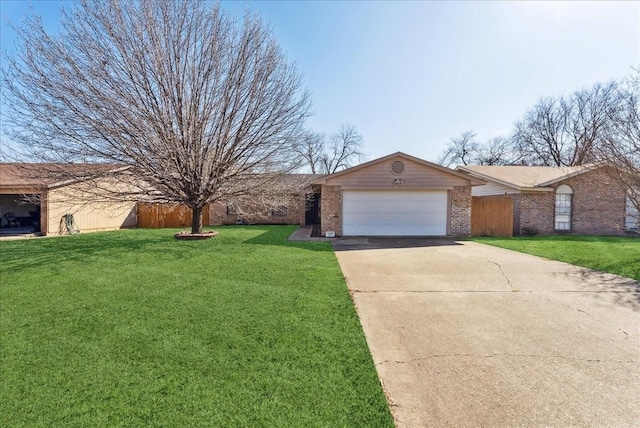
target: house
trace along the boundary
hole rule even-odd
[[[332,174],[323,176],[299,174],[286,175],[269,191],[254,193],[231,203],[227,201],[209,204],[204,223],[209,225],[230,224],[276,224],[317,225],[322,236],[469,236],[471,228],[471,189],[486,182],[469,175],[399,152]],[[28,169],[39,168],[37,164],[26,165],[0,164],[0,216],[11,213],[17,217],[21,226],[40,229],[43,234],[63,234],[68,232],[68,214],[72,214],[76,226],[82,231],[107,230],[138,225],[135,201],[100,200],[95,194],[86,193],[88,188],[99,189],[111,184],[101,182],[104,174],[92,174],[90,169],[114,168],[106,165],[83,165],[76,168],[87,168],[86,179],[70,181],[34,179]],[[182,222],[187,221],[183,207],[171,207],[163,211],[162,221],[150,221],[158,227],[167,227],[167,215],[172,214]],[[150,206],[147,211],[151,212],[158,207]],[[4,227],[11,226],[5,220]]]
[[[316,224],[320,222],[317,217],[319,197],[314,194],[311,182],[323,175],[305,174],[287,174],[278,178],[275,183],[269,185],[269,192],[253,192],[233,202],[229,201],[219,201],[208,204],[208,219],[209,225],[256,224],[268,224],[295,225]]]
[[[628,196],[629,189],[625,189],[615,178],[607,166],[602,164],[565,167],[537,166],[459,166],[457,170],[474,178],[487,181],[484,185],[473,187],[472,192],[473,199],[502,195],[512,200],[513,235],[565,233],[608,235],[624,234],[626,230],[638,230],[638,218]]]
[[[61,170],[65,168],[74,168],[74,174],[81,172],[85,178],[76,180],[63,180],[52,175],[42,174],[43,164],[34,164],[0,163],[0,233],[7,234],[18,232],[36,232],[46,235],[67,234],[70,228],[78,229],[83,232],[117,229],[136,225],[136,201],[112,201],[106,194],[102,198],[99,190],[120,184],[109,182],[108,177],[96,178],[107,170],[113,169],[113,165],[93,165],[81,164],[58,166]]]
[[[471,188],[485,183],[480,179],[403,153],[399,152],[329,175],[318,178],[311,183],[316,187],[320,200],[319,209],[321,236],[411,236],[466,236],[470,235],[471,209]]]

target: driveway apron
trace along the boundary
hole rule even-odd
[[[457,426],[514,427],[550,426],[640,427],[640,286],[637,281],[473,242],[422,239],[342,238],[333,242],[336,254],[350,290],[397,427]]]

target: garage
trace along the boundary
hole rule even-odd
[[[469,236],[471,221],[471,187],[485,183],[469,175],[399,152],[314,179],[312,184],[321,195],[319,211],[320,223],[320,236],[330,237],[351,236]]]
[[[447,212],[448,200],[447,191],[343,191],[343,236],[447,236]]]

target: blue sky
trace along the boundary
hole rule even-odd
[[[592,84],[625,77],[631,72],[631,67],[640,65],[640,2],[323,2],[252,2],[223,2],[223,7],[240,15],[247,7],[259,13],[270,26],[289,57],[296,62],[313,97],[315,114],[307,123],[315,131],[331,133],[343,123],[352,123],[363,136],[364,148],[369,160],[400,150],[433,162],[451,138],[472,129],[481,140],[507,134],[516,120],[542,96],[559,96]],[[13,35],[5,20],[19,22],[31,4],[36,14],[43,16],[45,25],[55,32],[60,19],[59,8],[66,3],[58,1],[23,2],[0,0],[2,19],[0,41],[2,53],[13,50]]]

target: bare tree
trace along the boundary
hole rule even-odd
[[[597,158],[596,153],[608,136],[609,117],[617,108],[618,84],[614,81],[605,84],[596,84],[589,88],[574,92],[571,96],[556,98],[550,97],[541,99],[533,108],[526,112],[524,118],[516,123],[512,143],[527,163],[535,165],[562,166],[580,165],[594,162]]]
[[[358,163],[362,162],[365,156],[362,150],[362,137],[354,126],[349,124],[345,124],[340,127],[338,131],[331,135],[327,141],[324,134],[308,131],[302,139],[298,149],[299,156],[303,157],[312,174],[331,174],[350,167]]]
[[[508,165],[516,163],[519,159],[512,149],[511,143],[509,139],[502,137],[496,137],[489,140],[483,144],[476,140],[476,134],[471,131],[466,131],[458,137],[452,139],[439,158],[438,163],[448,167],[455,165]]]
[[[542,165],[563,165],[562,154],[564,149],[565,139],[564,135],[566,116],[566,106],[553,98],[543,98],[532,109],[525,113],[524,119],[516,123],[513,141],[516,146],[528,163]]]
[[[312,174],[319,174],[321,170],[321,159],[323,158],[325,149],[325,138],[324,134],[311,131],[307,131],[303,136],[298,147],[298,154],[304,159],[304,163],[308,166]]]
[[[466,131],[459,136],[452,139],[443,152],[438,161],[439,164],[449,167],[453,165],[465,165],[476,164],[480,154],[480,144],[475,140],[476,134],[471,131]]]
[[[635,69],[635,73],[623,82],[618,89],[616,109],[607,110],[609,126],[609,133],[606,142],[598,147],[598,155],[600,159],[610,165],[615,179],[625,188],[628,189],[628,197],[631,204],[635,209],[636,222],[640,225],[640,67]]]
[[[8,58],[8,67],[2,74],[3,98],[7,106],[3,121],[11,140],[20,146],[19,158],[33,161],[63,164],[83,162],[109,163],[119,167],[106,169],[110,175],[114,170],[127,172],[129,186],[109,186],[114,196],[184,203],[193,210],[192,233],[202,231],[202,209],[210,202],[240,198],[277,181],[282,174],[300,167],[296,149],[310,105],[309,95],[302,90],[300,73],[287,60],[270,31],[257,16],[248,11],[241,21],[224,13],[219,6],[188,0],[160,1],[81,0],[63,12],[62,31],[58,36],[48,35],[38,17],[27,18],[23,26],[16,28],[19,38],[17,53]],[[60,168],[57,172],[64,178],[74,179],[70,168]]]
[[[321,172],[325,174],[331,174],[343,169],[348,168],[362,161],[364,157],[362,150],[362,137],[352,125],[346,124],[341,126],[339,130],[330,136],[329,144],[320,159]]]
[[[513,165],[521,162],[521,157],[519,153],[513,149],[513,145],[509,139],[504,137],[495,137],[488,140],[485,145],[482,145],[480,157],[478,164],[481,165]]]

